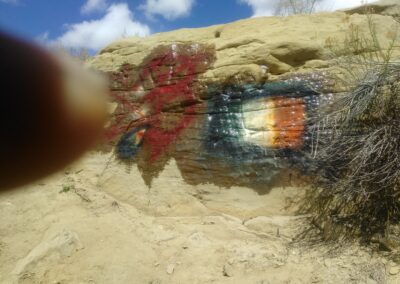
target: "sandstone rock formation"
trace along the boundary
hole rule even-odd
[[[156,34],[145,38],[128,38],[117,41],[102,50],[91,63],[92,67],[104,71],[117,71],[125,62],[137,67],[158,45],[171,45],[181,43],[194,43],[214,45],[216,52],[216,63],[210,67],[200,79],[208,83],[215,82],[222,82],[237,75],[236,79],[253,79],[263,83],[269,76],[278,75],[304,69],[325,68],[329,65],[325,61],[330,58],[329,50],[326,49],[328,41],[333,38],[341,42],[345,37],[350,26],[358,26],[362,33],[368,33],[367,17],[356,13],[351,15],[341,12],[306,15],[295,15],[287,17],[267,17],[246,19],[227,24],[195,29],[183,29],[175,31]],[[396,24],[392,17],[373,15],[378,34],[382,42],[388,42],[387,34]],[[263,66],[268,67],[267,73]]]
[[[329,105],[340,90],[329,75],[335,68],[330,48],[334,45],[342,45],[349,31],[356,29],[359,35],[369,36],[368,16],[338,12],[301,16],[256,18],[200,29],[186,29],[154,35],[144,39],[136,38],[123,39],[108,46],[91,62],[91,66],[108,73],[111,79],[111,94],[114,105],[114,111],[106,133],[108,143],[116,147],[116,155],[124,161],[136,162],[148,186],[172,157],[176,160],[185,181],[191,184],[212,183],[222,186],[245,185],[263,192],[277,181],[281,183],[290,182],[295,175],[306,172],[313,167],[309,154],[313,146],[313,139],[309,127],[322,105]],[[383,49],[389,45],[398,24],[391,16],[373,15],[374,28]]]
[[[287,169],[307,170],[312,164],[307,154],[311,147],[309,125],[316,112],[335,97],[340,91],[328,75],[336,69],[328,47],[332,42],[342,43],[348,30],[355,26],[367,34],[366,15],[339,12],[283,18],[258,18],[207,28],[158,34],[145,39],[125,39],[108,46],[92,61],[92,66],[107,73],[111,77],[112,115],[107,128],[107,153],[92,152],[80,161],[54,176],[22,189],[0,193],[0,283],[258,283],[398,283],[400,267],[397,258],[389,259],[355,243],[337,242],[332,246],[303,243],[298,234],[309,228],[308,216],[298,214],[299,200],[304,200],[304,188],[293,186],[268,188],[272,181],[279,182],[281,169],[290,177],[294,178]],[[391,17],[376,15],[374,19],[381,42],[388,43],[395,23]],[[127,163],[121,163],[115,156],[122,158]],[[222,186],[232,186],[226,191]]]

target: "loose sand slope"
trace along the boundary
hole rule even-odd
[[[354,245],[347,245],[333,252],[326,246],[309,247],[291,241],[305,225],[305,216],[295,216],[293,207],[287,207],[289,201],[296,201],[303,190],[296,188],[276,188],[262,196],[249,189],[243,188],[220,189],[212,185],[190,186],[184,183],[173,160],[164,170],[151,189],[146,188],[136,167],[129,169],[102,154],[92,153],[80,162],[51,178],[18,191],[3,193],[0,197],[0,283],[260,283],[398,283],[397,266]]]

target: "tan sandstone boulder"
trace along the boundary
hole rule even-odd
[[[315,168],[310,155],[315,143],[311,127],[323,106],[329,106],[337,93],[341,91],[329,74],[335,70],[335,51],[360,39],[371,37],[371,21],[382,49],[386,49],[397,35],[399,24],[390,16],[375,14],[371,16],[355,13],[335,12],[283,17],[268,17],[247,19],[227,24],[195,29],[185,29],[152,35],[146,38],[126,38],[113,43],[101,51],[90,63],[92,67],[109,74],[113,111],[106,133],[107,145],[114,147],[117,158],[137,165],[147,185],[151,185],[153,179],[159,175],[171,159],[175,159],[184,180],[191,184],[213,183],[219,186],[248,186],[262,193],[275,183],[288,184]],[[360,38],[348,38],[352,32]]]
[[[318,60],[327,60],[330,54],[327,45],[331,39],[335,39],[339,42],[343,41],[347,32],[353,25],[360,28],[361,33],[368,33],[367,16],[354,13],[350,15],[343,12],[334,13],[322,13],[311,15],[297,15],[286,17],[266,17],[246,19],[227,24],[195,29],[184,29],[163,33],[155,34],[145,38],[126,38],[113,43],[102,50],[91,63],[94,68],[105,71],[116,71],[124,63],[139,65],[146,56],[150,54],[153,48],[159,45],[168,45],[179,43],[192,42],[215,45],[216,53],[216,62],[203,76],[208,80],[221,80],[226,77],[238,74],[244,69],[251,72],[255,79],[263,79],[263,66],[267,66],[270,74],[277,75],[292,72],[302,67],[318,67],[311,62]],[[382,41],[388,43],[391,38],[389,32],[398,25],[392,17],[374,15],[377,33]]]

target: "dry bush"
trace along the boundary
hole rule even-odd
[[[313,222],[324,234],[325,239],[352,238],[356,236],[365,241],[390,238],[391,225],[399,223],[400,217],[400,62],[392,62],[391,57],[396,45],[397,35],[385,49],[378,39],[373,22],[373,18],[369,15],[369,36],[363,36],[354,26],[350,30],[348,36],[341,48],[331,51],[341,58],[337,62],[342,72],[338,79],[347,89],[346,93],[338,98],[327,114],[323,113],[313,128],[315,146],[313,152],[316,162],[315,178],[311,194],[313,201],[308,200],[306,210],[314,216]]]
[[[310,14],[314,12],[316,8],[316,4],[322,0],[279,0],[275,6],[275,10],[274,14],[284,16],[294,14]]]

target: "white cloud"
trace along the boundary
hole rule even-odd
[[[87,0],[85,4],[81,7],[81,13],[84,14],[89,14],[95,12],[103,12],[107,10],[108,5],[106,0]]]
[[[337,0],[331,1],[333,0],[323,0],[320,6],[320,10],[327,10],[332,11],[342,9],[350,8],[354,7],[359,6],[361,5],[363,1],[359,0]]]
[[[155,15],[159,15],[163,17],[168,20],[171,20],[187,16],[189,15],[194,4],[196,0],[146,0],[145,4],[138,7],[144,11],[147,17],[151,18]]]
[[[275,8],[276,0],[240,0],[240,2],[248,4],[251,8],[253,12],[253,17],[265,16],[269,16],[273,15]]]
[[[51,43],[53,45],[60,45],[69,48],[86,48],[94,50],[98,50],[115,40],[121,38],[128,36],[145,36],[149,34],[150,30],[148,26],[134,20],[133,15],[126,3],[124,3],[111,5],[107,10],[107,12],[104,17],[98,20],[86,21],[79,23],[67,25],[68,31]]]
[[[273,16],[278,0],[239,0],[240,3],[244,3],[250,6],[253,12],[253,17],[266,16]],[[340,9],[344,9],[353,7],[361,5],[362,0],[320,0],[316,8],[317,11],[332,11]]]

